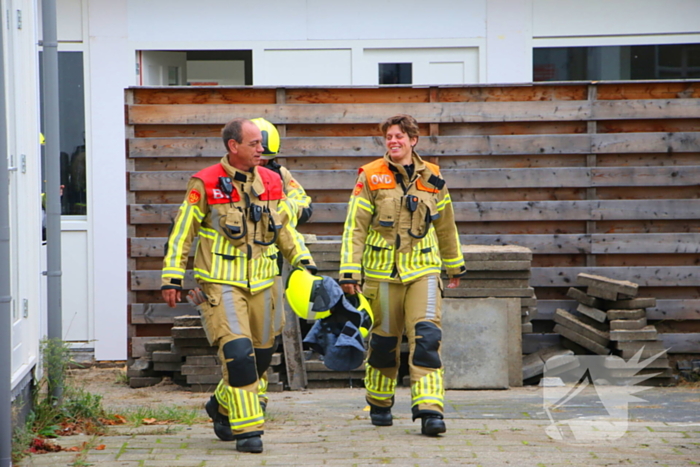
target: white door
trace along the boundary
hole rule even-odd
[[[151,86],[186,85],[187,71],[187,52],[141,51],[141,63],[142,85]]]
[[[36,39],[30,2],[9,1],[2,3],[11,14],[6,16],[4,37],[6,110],[8,141],[8,172],[9,188],[10,255],[11,318],[12,348],[11,354],[12,386],[18,383],[37,363],[42,320],[39,282],[42,278],[40,268],[41,230],[40,215],[39,136],[38,119]]]

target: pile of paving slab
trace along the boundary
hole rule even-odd
[[[155,341],[145,343],[145,355],[134,360],[127,370],[130,387],[134,388],[152,386],[161,382],[165,376],[174,382],[194,392],[212,392],[221,378],[221,367],[217,354],[217,349],[209,344],[199,316],[184,315],[174,318],[174,324],[171,330],[171,336]],[[281,353],[276,353],[268,370],[268,392],[283,391],[283,384],[276,369],[282,364]]]
[[[595,275],[581,273],[577,277],[577,285],[581,288],[571,287],[566,295],[579,303],[575,310],[556,309],[554,316],[554,332],[560,334],[560,345],[548,347],[523,358],[523,380],[529,380],[545,373],[556,374],[554,370],[559,366],[562,371],[575,367],[579,361],[577,355],[592,355],[609,356],[601,361],[611,377],[621,382],[628,378],[635,378],[639,384],[668,385],[674,382],[666,352],[654,326],[647,323],[646,309],[657,306],[655,298],[637,298],[638,284]]]

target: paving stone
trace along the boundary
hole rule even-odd
[[[137,371],[141,371],[148,370],[152,369],[152,361],[147,358],[136,358],[128,368]]]
[[[138,388],[152,386],[157,384],[162,381],[162,375],[157,377],[133,377],[129,379],[129,386],[133,388]]]
[[[206,334],[201,326],[197,326],[193,327],[171,327],[171,334],[174,339],[198,339],[202,338],[206,339]]]
[[[153,367],[154,371],[179,371],[183,363],[175,362],[154,362]]]
[[[595,297],[590,296],[583,291],[576,288],[572,287],[567,290],[567,296],[574,299],[580,303],[590,307],[599,308],[603,305],[603,301]]]
[[[559,334],[581,346],[599,355],[607,355],[611,352],[607,347],[603,346],[596,342],[583,336],[576,332],[558,323],[554,328],[554,332]]]
[[[578,312],[595,320],[603,324],[607,319],[607,314],[603,311],[599,309],[580,303],[577,308]]]
[[[534,288],[533,291],[533,297],[523,298],[520,299],[521,305],[521,307],[536,307],[537,305],[537,299],[534,295]]]
[[[465,265],[468,271],[522,271],[530,269],[531,265],[530,261],[465,261]]]
[[[610,332],[610,339],[616,341],[653,341],[657,340],[658,335],[654,326],[650,325],[638,330],[615,330]]]
[[[631,297],[637,296],[638,291],[638,284],[624,280],[616,280],[602,276],[583,273],[579,273],[577,277],[577,284],[584,286],[591,287],[621,294]]]
[[[195,340],[194,345],[192,346],[180,346],[174,342],[173,347],[173,351],[177,353],[186,357],[199,356],[216,356],[218,351],[216,347],[213,347],[209,345],[208,341],[200,340]],[[188,344],[191,341],[185,340]]]
[[[188,365],[182,365],[181,369],[181,373],[188,376],[193,375],[216,375],[220,378],[222,374],[221,366],[219,365],[204,366]]]
[[[528,333],[532,333],[533,331],[533,325],[531,322],[521,323],[521,333],[523,334]]]
[[[209,366],[216,366],[220,365],[218,357],[211,355],[204,356],[186,356],[186,364],[190,365]]]
[[[173,318],[173,327],[202,327],[201,321],[201,317],[198,315],[184,315],[178,316]]]
[[[637,320],[646,317],[646,309],[610,309],[607,312],[608,320]]]
[[[187,375],[187,384],[215,384],[219,382],[221,378],[221,375],[210,374],[208,375]]]
[[[622,357],[626,359],[631,358],[639,351],[642,350],[641,358],[647,358],[668,350],[664,348],[662,341],[657,340],[655,341],[639,341],[619,342],[621,341],[613,342],[617,351],[622,353]]]
[[[179,363],[183,361],[183,356],[179,354],[171,352],[170,350],[166,351],[154,351],[152,354],[152,358],[153,362],[160,362]]]
[[[643,328],[647,326],[647,318],[642,318],[640,319],[630,319],[610,320],[610,330],[638,330]]]
[[[598,343],[602,346],[607,346],[610,340],[610,336],[608,332],[596,329],[584,323],[565,310],[561,309],[556,309],[554,316],[554,322],[564,326],[586,338]]]
[[[616,300],[618,297],[618,292],[605,289],[594,286],[587,286],[587,294],[594,297],[605,300]]]
[[[493,261],[497,260],[504,261],[532,261],[532,251],[528,248],[515,245],[462,245],[461,249],[464,256],[465,261]]]
[[[151,353],[155,351],[163,350],[165,351],[169,350],[172,343],[172,340],[168,338],[167,339],[163,338],[165,339],[155,341],[145,342],[144,344],[144,348],[147,353]]]

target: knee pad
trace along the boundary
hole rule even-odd
[[[413,365],[428,368],[439,368],[442,366],[440,356],[438,351],[441,342],[442,332],[434,323],[427,321],[420,321],[415,326],[415,348],[413,356]]]
[[[368,360],[369,365],[375,368],[391,368],[395,366],[397,358],[396,349],[398,341],[398,338],[393,336],[381,336],[375,333],[371,337],[370,342],[371,354]]]
[[[276,346],[265,349],[255,349],[255,356],[257,372],[258,377],[260,377],[266,372],[270,365]]]
[[[223,345],[223,354],[226,361],[226,365],[228,373],[228,384],[233,387],[242,387],[253,383],[258,379],[256,369],[256,365],[254,352],[251,340],[247,338],[239,338],[228,342]]]

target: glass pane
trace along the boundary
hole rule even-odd
[[[85,114],[83,60],[83,52],[58,52],[59,120],[60,154],[61,172],[60,177],[62,188],[61,206],[63,215],[86,215],[86,156],[85,133]],[[42,116],[41,123],[43,133],[43,87],[40,87],[41,109]],[[42,150],[42,172],[44,169],[44,155]]]
[[[379,85],[402,84],[412,84],[412,63],[379,63]]]
[[[697,77],[700,72],[700,44],[670,44],[668,45],[619,46],[539,48],[533,49],[533,81],[596,80],[614,80],[683,79]]]

